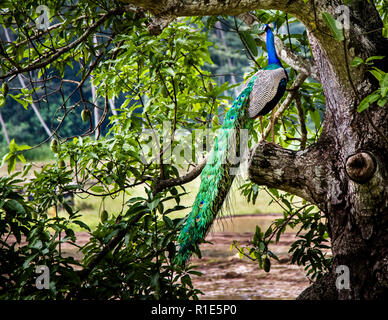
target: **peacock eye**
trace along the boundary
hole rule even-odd
[[[234,116],[232,116],[231,118],[233,121],[234,117]]]

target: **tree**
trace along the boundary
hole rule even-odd
[[[314,60],[326,99],[325,121],[319,141],[306,150],[297,152],[291,151],[263,142],[256,146],[250,162],[250,178],[256,183],[273,187],[293,193],[317,205],[327,216],[333,254],[333,270],[304,293],[301,297],[321,298],[332,297],[335,290],[335,268],[339,265],[347,265],[350,270],[351,289],[338,291],[338,298],[344,299],[381,298],[387,296],[387,202],[387,135],[388,129],[386,99],[381,102],[382,108],[374,102],[365,112],[357,112],[357,108],[363,99],[376,91],[379,85],[364,63],[353,69],[350,64],[357,56],[364,61],[373,56],[385,56],[388,40],[382,36],[384,25],[373,1],[347,1],[349,29],[340,30],[337,40],[325,20],[325,14],[336,16],[336,8],[344,3],[337,1],[275,1],[228,3],[197,1],[189,5],[177,5],[172,1],[164,1],[162,5],[145,1],[127,1],[153,11],[159,21],[176,16],[197,15],[236,15],[255,9],[279,9],[294,15],[305,25],[309,32],[309,40]],[[381,70],[387,70],[387,58],[385,57],[374,64]],[[382,72],[376,80],[386,79],[386,73]],[[325,289],[320,291],[323,282]]]
[[[252,253],[264,242],[264,248],[256,257],[264,268],[268,268],[267,255],[272,256],[266,247],[275,232],[281,232],[285,224],[296,216],[313,230],[310,241],[317,236],[321,244],[326,229],[331,240],[332,259],[326,271],[299,297],[305,299],[371,299],[386,298],[388,293],[387,228],[387,207],[388,189],[386,160],[388,156],[387,89],[387,59],[384,55],[388,46],[386,4],[381,1],[344,1],[294,0],[225,2],[197,0],[190,3],[173,1],[126,0],[121,3],[110,1],[93,2],[79,1],[80,6],[71,6],[61,12],[61,3],[47,1],[58,23],[40,32],[26,30],[22,17],[36,18],[27,9],[34,8],[35,2],[31,0],[25,11],[18,9],[16,1],[9,5],[10,9],[0,22],[7,27],[16,26],[20,36],[14,44],[6,43],[1,51],[3,72],[0,78],[8,80],[21,73],[41,72],[29,85],[51,79],[47,74],[59,72],[55,77],[64,78],[64,66],[76,62],[81,64],[82,80],[76,81],[72,94],[79,92],[81,98],[70,107],[65,99],[59,109],[66,115],[81,106],[84,110],[98,106],[82,97],[82,86],[91,73],[108,110],[108,99],[123,91],[129,93],[120,113],[112,119],[114,137],[101,142],[77,139],[62,146],[57,159],[69,158],[71,168],[82,175],[75,189],[92,194],[112,195],[138,184],[150,184],[153,196],[169,193],[177,196],[177,188],[198,176],[204,164],[198,165],[182,176],[171,163],[163,163],[163,155],[169,148],[177,145],[176,128],[202,129],[218,123],[217,111],[225,106],[223,92],[228,85],[213,88],[214,83],[203,68],[204,61],[211,62],[207,52],[206,34],[197,32],[204,27],[199,17],[173,24],[175,18],[227,15],[239,16],[251,30],[241,35],[247,47],[253,53],[252,34],[256,30],[258,44],[261,36],[255,26],[256,19],[267,23],[273,20],[286,21],[285,13],[294,17],[306,27],[311,54],[300,54],[304,41],[303,35],[298,37],[299,47],[285,41],[287,37],[277,37],[276,44],[281,59],[291,68],[289,91],[275,115],[275,120],[284,112],[289,112],[290,139],[298,139],[300,151],[288,147],[287,137],[279,124],[275,131],[281,146],[262,141],[258,142],[252,151],[249,164],[250,179],[257,185],[278,189],[300,197],[317,207],[327,221],[325,225],[320,223],[321,215],[314,215],[304,207],[297,209],[268,234],[257,231]],[[145,163],[136,155],[142,142],[135,133],[141,128],[149,128],[152,135],[161,135],[165,119],[173,121],[168,145],[157,143],[159,163]],[[95,261],[84,270],[92,271],[124,239],[137,216],[129,215],[128,225],[110,237],[105,249],[95,254]],[[337,266],[346,265],[350,271],[350,290],[336,289]],[[322,102],[318,81],[322,86],[326,105],[322,129],[319,114],[310,104]],[[315,134],[309,133],[304,120],[308,111],[317,126]],[[4,160],[12,163],[21,152],[15,146]],[[86,187],[87,179],[96,179],[94,190]],[[247,194],[255,193],[255,185],[247,184],[245,190]],[[295,133],[295,114],[300,123],[300,135]],[[102,39],[98,47],[93,41],[94,32]],[[303,256],[309,256],[314,250],[298,251]],[[93,133],[96,127],[91,123],[86,135]],[[10,17],[11,10],[17,12],[14,23]],[[22,99],[33,94],[25,92],[16,99]],[[37,179],[30,189],[37,193]],[[206,27],[210,27],[217,21],[209,19]],[[264,10],[281,10],[269,15]],[[153,287],[156,291],[158,281],[154,278]],[[254,60],[258,65],[263,57]],[[292,111],[284,111],[292,104]],[[151,197],[151,211],[155,209]],[[159,224],[155,220],[154,233]]]

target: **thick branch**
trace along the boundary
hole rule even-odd
[[[159,35],[163,30],[174,18],[170,16],[166,16],[168,17],[155,17],[152,22],[147,28],[150,34],[155,35]]]
[[[321,150],[318,145],[302,151],[295,151],[284,149],[277,145],[263,141],[255,147],[250,158],[249,169],[249,175],[251,180],[257,184],[275,188],[294,194],[311,202],[321,207],[324,204],[327,187],[325,176],[325,168],[318,163],[322,159]]]
[[[336,279],[332,273],[328,273],[323,276],[309,287],[304,290],[297,298],[297,300],[338,300],[338,292],[335,285]]]
[[[132,4],[150,11],[157,15],[165,16],[169,15],[174,16],[197,16],[220,15],[232,15],[236,16],[242,13],[258,9],[276,9],[286,11],[295,14],[307,14],[309,10],[301,10],[302,5],[305,8],[310,6],[304,4],[304,1],[300,0],[296,0],[292,1],[288,0],[252,0],[230,1],[208,0],[194,0],[190,1],[178,0],[161,0],[157,1],[151,0],[121,0],[122,2]]]

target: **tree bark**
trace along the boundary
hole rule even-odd
[[[388,134],[388,108],[375,106],[362,113],[357,112],[359,99],[374,91],[376,87],[364,70],[347,70],[345,58],[348,62],[356,55],[364,57],[385,54],[380,44],[376,42],[377,35],[368,34],[360,35],[360,30],[368,30],[379,25],[373,5],[363,2],[362,12],[355,10],[360,7],[360,1],[353,1],[351,16],[352,28],[349,33],[354,35],[347,41],[338,43],[315,31],[309,33],[310,43],[319,72],[326,99],[326,110],[323,131],[317,143],[306,150],[297,152],[286,150],[267,144],[257,145],[251,161],[250,174],[252,180],[258,183],[278,188],[298,195],[317,205],[326,214],[331,239],[333,258],[333,269],[330,277],[335,277],[335,270],[338,265],[346,265],[350,271],[350,289],[338,290],[338,299],[379,299],[388,297],[388,174],[387,167],[388,151],[386,141]],[[313,288],[301,294],[301,298],[324,299],[323,290],[318,296]],[[386,59],[378,66],[386,71]],[[328,290],[328,298],[333,297],[332,291]],[[387,41],[382,38],[378,40],[386,45]]]
[[[263,141],[256,146],[251,155],[249,171],[251,180],[259,184],[273,187],[293,193],[317,205],[326,214],[333,255],[333,266],[332,271],[300,295],[300,299],[379,299],[388,298],[388,146],[388,106],[380,107],[374,105],[362,113],[357,113],[357,106],[364,97],[377,89],[377,83],[364,66],[353,68],[348,65],[356,55],[364,59],[376,55],[384,56],[388,47],[388,42],[381,34],[382,22],[372,1],[353,0],[349,4],[350,30],[344,30],[345,41],[337,41],[331,36],[331,32],[322,19],[323,11],[338,16],[334,10],[344,2],[335,0],[330,1],[314,0],[306,2],[297,0],[227,1],[205,0],[188,1],[168,0],[158,2],[145,0],[125,0],[125,2],[138,5],[160,16],[218,15],[223,14],[236,15],[256,9],[279,9],[292,14],[304,23],[309,33],[310,45],[326,99],[326,110],[322,132],[317,143],[304,150],[292,151]],[[350,271],[350,289],[337,289],[335,285],[336,269],[340,265],[346,265]],[[386,58],[376,62],[376,66],[387,72],[388,63]]]

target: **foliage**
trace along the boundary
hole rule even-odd
[[[18,184],[25,181],[19,178],[20,172],[8,176],[0,178],[0,232],[1,244],[0,248],[2,260],[0,267],[0,298],[5,299],[32,299],[57,298],[64,297],[74,286],[78,286],[80,281],[74,268],[80,265],[73,257],[64,257],[61,253],[61,244],[66,243],[75,246],[75,234],[69,226],[70,223],[81,223],[76,219],[80,216],[74,214],[66,218],[50,217],[42,211],[37,210],[38,204],[25,200],[21,194],[22,188]],[[50,285],[49,290],[39,290],[35,289],[36,269],[40,264],[50,267]],[[49,192],[45,205],[48,206],[54,203],[54,199]]]
[[[36,31],[35,23],[38,13],[34,10],[42,1],[2,1],[0,19],[2,40],[8,30],[13,41],[2,41],[0,52],[1,85],[0,104],[13,140],[2,161],[8,165],[9,175],[0,179],[0,271],[0,297],[4,299],[131,299],[197,299],[200,292],[192,286],[191,276],[199,274],[192,265],[182,269],[171,263],[176,251],[175,241],[183,220],[168,217],[172,213],[181,210],[180,199],[186,195],[183,186],[158,189],[160,182],[177,178],[199,160],[194,153],[185,154],[185,147],[197,148],[204,143],[190,138],[194,130],[219,128],[230,101],[231,89],[263,67],[266,59],[265,46],[260,39],[260,26],[246,27],[239,20],[226,17],[187,18],[171,23],[157,36],[149,34],[150,21],[148,14],[112,0],[45,1],[45,5],[50,9],[50,29]],[[242,192],[253,204],[261,192],[266,191],[283,206],[284,215],[263,232],[258,227],[249,247],[232,244],[242,254],[257,262],[259,266],[268,272],[275,255],[269,248],[274,238],[277,243],[287,227],[298,228],[297,239],[291,246],[292,263],[304,266],[311,280],[316,280],[330,268],[331,259],[326,254],[328,237],[326,223],[317,208],[305,202],[301,204],[290,195],[247,182],[242,187]],[[321,131],[325,102],[321,85],[309,77],[299,88],[297,98],[292,102],[274,127],[274,141],[283,147],[298,150],[306,148],[316,142]],[[279,11],[257,10],[254,14],[264,23],[276,23],[278,36],[291,51],[307,59],[312,58],[305,27],[295,18]],[[89,196],[101,199],[100,223],[94,231],[79,220],[82,212],[75,212],[64,196],[70,193],[82,197]],[[30,123],[31,145],[54,139],[57,143],[52,155],[56,162],[31,173],[32,165],[24,158],[33,150],[22,141],[27,131],[27,119]],[[79,260],[65,255],[62,250],[64,244],[77,247],[74,224],[90,232],[91,238],[82,249],[83,260]],[[141,185],[146,189],[146,198],[132,197],[122,203],[121,212],[112,212],[104,206],[104,198],[131,195],[131,188]],[[361,105],[366,108],[372,102],[385,103],[387,91],[386,74],[374,66],[370,72],[379,82],[380,88]],[[35,267],[46,264],[50,269],[50,290],[37,290]],[[36,120],[32,120],[31,106],[33,102],[37,104],[44,120],[49,124],[54,135],[44,139]],[[386,3],[378,0],[376,4],[384,21],[383,35],[387,28]],[[250,148],[259,140],[260,125],[255,122],[255,132],[249,139]],[[284,64],[289,76],[288,87],[292,86],[298,74],[289,66]],[[63,208],[67,213],[66,217],[51,216],[47,213],[53,208]],[[81,116],[100,109],[102,122],[98,125],[94,118]],[[336,37],[341,40],[331,16],[327,14],[325,20]],[[364,60],[354,60],[353,67],[369,66],[375,57]],[[17,159],[26,163],[23,172],[14,172]],[[21,88],[17,76],[20,72],[28,82],[27,88]],[[225,45],[215,26],[217,20],[221,22]],[[97,89],[98,98],[94,101],[91,92],[91,84]],[[115,115],[108,101],[115,98]],[[269,125],[270,115],[263,117],[264,126]],[[174,207],[166,207],[166,201],[175,201]],[[177,161],[182,155],[187,156],[183,164]],[[97,140],[90,137],[96,131],[100,133]],[[228,74],[235,73],[236,84]]]
[[[25,181],[19,178],[21,171],[0,179],[0,229],[1,243],[0,250],[2,261],[0,268],[0,298],[5,299],[72,299],[76,298],[93,299],[127,299],[136,298],[147,299],[196,298],[200,291],[192,287],[191,274],[200,274],[189,267],[185,269],[175,267],[171,261],[175,254],[175,240],[183,219],[169,219],[167,214],[180,208],[176,207],[163,212],[163,202],[170,198],[160,194],[155,199],[148,190],[148,199],[132,198],[126,204],[128,209],[118,219],[112,215],[100,224],[92,234],[90,241],[82,248],[84,259],[80,261],[64,254],[60,248],[66,243],[77,248],[76,235],[70,225],[77,224],[89,231],[88,226],[78,220],[80,214],[73,212],[63,195],[54,192],[58,179],[60,187],[67,182],[69,173],[49,165],[30,182],[23,185],[27,187],[27,192],[35,200],[27,201],[21,194],[22,189],[18,184]],[[116,249],[105,256],[98,265],[85,275],[90,263],[101,250],[117,233],[122,231],[126,234]],[[50,269],[49,290],[37,290],[35,284],[36,268],[42,264]],[[68,212],[68,218],[47,215],[47,209],[53,206],[58,207],[63,205]],[[180,195],[175,195],[174,200],[179,201]]]
[[[386,105],[388,100],[387,94],[388,92],[388,76],[386,72],[376,67],[372,67],[369,71],[379,82],[379,88],[375,91],[365,97],[359,104],[357,110],[359,112],[366,110],[372,104],[376,102],[378,106],[382,107]],[[333,37],[337,41],[345,41],[344,32],[344,28],[330,13],[324,12],[322,16],[325,23],[329,28]],[[387,29],[388,30],[387,4],[383,1],[376,1],[376,7],[380,13],[384,27],[382,30],[383,37],[388,37]],[[352,67],[367,66],[372,66],[374,61],[386,58],[383,56],[372,56],[365,59],[365,61],[359,57],[354,58],[351,64]]]
[[[378,106],[382,107],[386,105],[388,100],[388,73],[387,73],[376,67],[371,67],[373,65],[373,61],[378,60],[385,58],[384,56],[373,56],[366,59],[365,61],[361,58],[357,57],[353,59],[352,63],[352,67],[358,67],[362,65],[366,65],[366,66],[370,67],[369,71],[379,83],[379,88],[364,98],[360,103],[357,110],[359,113],[370,107],[370,105],[376,102]]]
[[[296,235],[297,240],[293,242],[289,250],[291,254],[291,263],[294,264],[305,266],[306,275],[312,281],[319,279],[322,275],[330,270],[331,262],[331,256],[327,254],[328,247],[328,235],[326,222],[322,212],[313,205],[309,204],[304,201],[295,200],[293,195],[286,193],[279,193],[276,189],[268,188],[264,188],[261,192],[265,191],[272,195],[273,200],[279,203],[283,209],[283,217],[276,220],[263,232],[258,225],[253,238],[249,245],[241,247],[237,241],[232,242],[231,249],[235,248],[238,250],[240,257],[245,256],[258,263],[259,267],[269,272],[272,259],[278,260],[278,257],[269,249],[272,243],[278,243],[282,234],[286,231],[287,228],[297,229]],[[244,184],[241,189],[248,197],[248,202],[251,198],[254,203],[259,193],[259,187],[256,185]]]
[[[168,217],[168,213],[180,209],[180,205],[163,212],[163,203],[171,198],[179,199],[179,195],[168,197],[160,193],[155,199],[148,190],[148,198],[133,198],[128,201],[129,208],[119,221],[113,216],[102,223],[98,227],[92,234],[90,241],[82,250],[84,254],[84,261],[87,263],[100,253],[100,248],[104,246],[117,234],[122,230],[127,230],[126,235],[115,250],[109,253],[104,260],[91,273],[87,282],[82,286],[78,297],[98,297],[102,299],[116,298],[125,299],[133,298],[140,299],[178,299],[196,298],[200,291],[193,288],[190,275],[195,274],[201,274],[189,267],[185,270],[177,269],[172,262],[176,252],[175,243],[177,233],[182,225],[183,219],[176,219],[172,220]]]
[[[20,212],[20,216],[14,217],[16,225],[25,214],[33,215],[26,223],[23,230],[26,239],[17,237],[14,246],[15,264],[27,267],[12,275],[12,281],[7,278],[12,274],[9,269],[3,271],[4,284],[2,298],[42,299],[49,298],[63,299],[84,298],[93,299],[136,298],[147,299],[196,298],[200,292],[191,284],[191,274],[200,275],[191,267],[179,268],[170,263],[175,253],[175,239],[182,219],[171,220],[168,215],[185,207],[179,205],[181,195],[175,187],[155,195],[146,187],[148,199],[133,198],[123,204],[121,212],[103,212],[101,224],[92,233],[91,239],[82,250],[85,259],[81,261],[63,257],[60,249],[63,242],[76,245],[76,236],[70,225],[77,224],[89,228],[76,218],[80,217],[65,200],[65,194],[70,193],[100,197],[117,196],[125,192],[130,194],[130,187],[141,184],[146,186],[154,183],[153,177],[159,176],[162,169],[166,178],[177,176],[179,171],[172,165],[162,166],[146,162],[139,155],[139,148],[147,137],[138,134],[144,126],[160,133],[162,129],[162,122],[167,119],[176,119],[176,128],[192,123],[195,117],[201,117],[208,122],[212,120],[205,110],[202,115],[188,108],[195,103],[198,109],[217,110],[223,98],[222,94],[228,84],[210,89],[212,80],[204,77],[206,72],[199,69],[206,59],[210,63],[205,35],[198,35],[185,21],[168,27],[161,36],[156,38],[149,35],[143,22],[136,27],[134,33],[123,34],[115,39],[117,53],[114,60],[106,60],[95,69],[94,80],[102,96],[112,96],[121,92],[129,92],[118,115],[111,118],[110,136],[96,140],[86,137],[79,136],[67,141],[59,138],[53,151],[57,163],[46,165],[29,180],[18,181],[31,199],[18,198],[29,210]],[[48,265],[56,274],[50,278],[51,291],[37,290],[34,286],[36,265]],[[13,172],[15,160],[22,156],[21,149],[28,147],[17,145],[13,140],[10,152],[4,156],[3,163],[8,162],[8,171]],[[51,218],[47,214],[52,206],[65,208],[69,218]],[[1,235],[9,238],[21,231],[4,224]],[[123,236],[112,249],[100,258],[101,252],[119,234]],[[177,206],[165,210],[163,203],[174,198]],[[39,256],[39,249],[50,247],[49,256]],[[38,249],[30,254],[27,249],[39,240]],[[8,256],[8,246],[4,241],[2,258]],[[25,175],[32,166],[26,165]],[[66,235],[58,241],[58,235]],[[8,214],[5,206],[1,211]],[[98,263],[91,268],[96,258]],[[16,291],[9,290],[12,285]],[[177,141],[172,141],[174,147]]]

